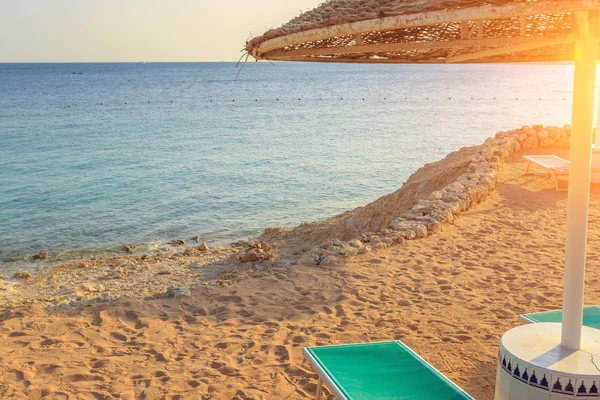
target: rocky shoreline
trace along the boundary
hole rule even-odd
[[[427,200],[420,200],[412,209],[393,220],[387,228],[377,232],[369,232],[348,241],[334,240],[330,243],[323,244],[321,250],[312,257],[318,265],[332,255],[352,256],[387,247],[394,244],[400,244],[405,240],[413,240],[423,238],[437,233],[474,205],[483,201],[495,187],[499,170],[507,158],[512,153],[530,149],[551,147],[566,148],[570,146],[571,126],[567,125],[561,127],[536,125],[499,133],[493,138],[486,140],[477,153],[470,161],[467,172],[461,175],[453,182],[441,189],[433,192]]]
[[[302,225],[292,230],[281,228],[267,228],[262,236],[248,241],[237,242],[226,248],[211,248],[199,237],[195,239],[199,246],[189,246],[185,240],[174,241],[158,249],[157,254],[123,255],[94,259],[85,259],[55,266],[45,273],[34,275],[26,271],[17,272],[11,279],[0,275],[0,305],[11,307],[21,304],[35,304],[43,307],[78,303],[82,304],[125,297],[143,299],[186,296],[191,288],[210,285],[227,285],[246,277],[280,280],[295,272],[290,267],[297,264],[310,265],[335,265],[341,258],[354,256],[434,235],[459,218],[461,214],[484,200],[494,190],[500,168],[511,153],[530,149],[552,147],[568,148],[571,130],[567,124],[563,128],[534,125],[506,132],[501,132],[481,145],[457,151],[451,164],[447,158],[424,168],[419,181],[411,182],[412,177],[398,192],[323,222]],[[378,226],[386,226],[376,231],[365,230],[349,238],[343,238],[358,230],[360,215],[365,220],[381,220]],[[431,168],[439,168],[453,172],[444,179],[432,181]],[[314,246],[309,239],[325,236],[325,240]],[[136,252],[135,247],[124,246],[123,253]],[[45,259],[48,254],[42,251],[36,258]]]

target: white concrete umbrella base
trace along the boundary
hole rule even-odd
[[[500,341],[495,392],[495,400],[522,399],[536,400],[575,399],[600,399],[600,370],[596,365],[600,365],[600,330],[583,327],[581,349],[576,351],[566,349],[561,344],[561,323],[539,323],[520,326],[505,333]]]

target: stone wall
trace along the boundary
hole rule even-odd
[[[557,147],[568,148],[570,143],[571,127],[567,125],[560,127],[533,125],[506,132],[500,132],[493,138],[487,139],[476,156],[471,159],[468,172],[461,175],[452,183],[437,191],[433,192],[427,200],[421,200],[410,210],[394,219],[388,228],[374,233],[369,232],[348,241],[334,240],[331,244],[320,250],[316,257],[317,263],[323,264],[329,255],[338,255],[351,256],[368,252],[374,249],[386,248],[393,244],[427,237],[441,231],[445,225],[450,224],[464,212],[485,199],[495,188],[499,169],[511,153],[538,148]]]

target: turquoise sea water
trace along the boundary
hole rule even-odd
[[[498,131],[535,123],[560,124],[570,123],[572,65],[477,65],[463,66],[292,64],[248,63],[239,74],[233,63],[133,64],[0,64],[0,271],[30,266],[26,258],[43,249],[52,254],[77,254],[117,248],[127,243],[148,245],[201,235],[210,243],[223,244],[258,233],[267,226],[293,226],[302,222],[324,218],[369,202],[400,187],[414,170],[464,146],[478,144]]]

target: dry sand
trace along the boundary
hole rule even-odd
[[[497,346],[502,333],[518,324],[517,314],[561,307],[566,205],[566,192],[554,192],[554,181],[543,176],[522,176],[526,166],[518,154],[502,168],[496,192],[438,235],[361,256],[340,260],[328,266],[295,265],[282,271],[255,271],[235,281],[193,288],[191,296],[160,300],[124,299],[93,304],[44,308],[40,305],[18,306],[0,313],[0,398],[101,399],[123,398],[170,399],[304,399],[314,395],[316,376],[300,353],[303,346],[396,339],[400,338],[477,399],[493,399]],[[600,188],[592,188],[590,237],[586,289],[586,304],[600,303],[599,281],[600,199]]]

